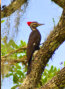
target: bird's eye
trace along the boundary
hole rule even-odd
[[[36,24],[33,24],[33,26],[36,26]]]
[[[37,26],[37,24],[33,24],[33,26]]]

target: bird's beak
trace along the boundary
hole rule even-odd
[[[38,26],[45,25],[43,24],[39,24]]]

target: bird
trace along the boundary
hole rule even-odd
[[[43,25],[45,24],[40,24],[40,23],[33,21],[35,22],[29,22],[31,21],[27,22],[27,25],[31,28],[32,32],[31,32],[28,40],[27,49],[27,58],[28,66],[27,71],[27,75],[30,73],[31,69],[32,58],[33,54],[35,51],[40,49],[39,45],[40,47],[41,35],[37,28],[39,26]]]

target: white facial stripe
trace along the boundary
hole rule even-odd
[[[30,26],[35,25],[38,23],[36,22],[32,22]]]
[[[34,29],[36,28],[32,29],[33,31],[37,29]]]

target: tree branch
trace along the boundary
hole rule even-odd
[[[38,89],[63,89],[65,86],[65,67],[60,71],[58,72],[56,76],[55,76],[46,84],[40,88]]]
[[[17,63],[22,62],[23,63],[27,63],[27,59],[26,61],[27,57],[25,56],[21,57],[23,58],[17,59],[7,58],[3,58],[1,59],[1,63],[4,62],[9,62],[13,64],[13,63]]]
[[[21,52],[27,49],[26,45],[25,47],[22,47],[18,49],[12,51],[8,54],[4,56],[1,57],[2,59],[8,57],[13,54],[16,53]]]
[[[1,18],[3,18],[9,16],[14,12],[20,8],[21,6],[22,5],[28,1],[26,0],[16,0],[14,1],[10,4],[10,5],[6,7],[2,10],[1,11]]]
[[[61,7],[65,9],[65,0],[51,0],[53,1]]]
[[[60,19],[60,20],[58,24],[50,34],[47,39],[44,43],[44,44],[35,56],[34,59],[36,59],[32,61],[31,67],[31,71],[29,75],[27,76],[26,77],[21,87],[19,88],[22,89],[35,89],[33,88],[37,87],[38,84],[40,80],[42,74],[45,68],[45,67],[49,60],[52,56],[52,55],[57,48],[65,41],[65,8]]]

